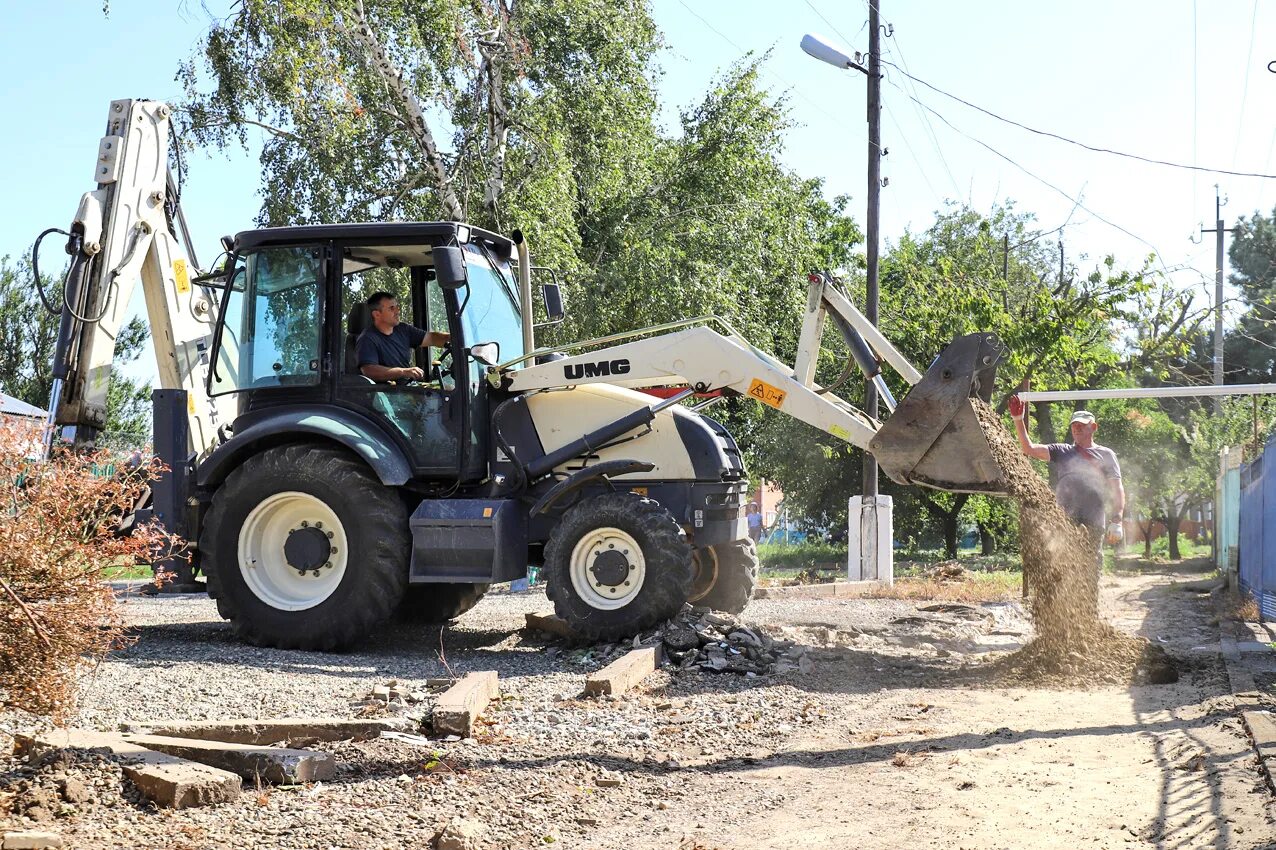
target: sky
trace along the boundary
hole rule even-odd
[[[1148,253],[1182,287],[1205,299],[1213,294],[1215,236],[1198,231],[1215,225],[1215,184],[1226,201],[1221,213],[1229,228],[1238,216],[1276,208],[1276,180],[1191,171],[1090,151],[998,121],[906,77],[903,72],[1010,120],[1090,145],[1201,168],[1268,174],[1276,171],[1276,57],[1276,3],[1253,0],[1138,0],[1054,3],[881,0],[884,60],[882,146],[889,151],[882,162],[881,231],[888,245],[907,230],[923,231],[948,201],[964,202],[981,212],[1009,199],[1064,242],[1067,263],[1084,274],[1110,253],[1120,267],[1139,268]],[[95,188],[90,175],[110,100],[123,97],[180,100],[176,68],[196,50],[212,14],[230,4],[113,0],[105,18],[99,0],[79,0],[73,4],[21,4],[8,10],[0,38],[0,100],[10,117],[0,143],[7,203],[0,205],[0,256],[24,254],[41,229],[68,226],[82,193]],[[856,219],[864,222],[867,131],[865,77],[815,61],[798,48],[803,33],[818,33],[853,50],[868,51],[866,0],[652,0],[653,14],[666,42],[658,59],[664,126],[675,132],[679,111],[693,106],[721,73],[748,54],[767,54],[761,82],[786,103],[792,122],[784,155],[787,166],[806,177],[823,178],[827,195],[849,194]],[[199,261],[212,262],[220,236],[251,227],[259,205],[259,174],[253,152],[193,154],[183,198]],[[46,241],[46,268],[62,263],[61,247]]]

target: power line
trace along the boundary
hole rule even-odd
[[[851,47],[851,40],[844,36],[828,18],[824,16],[814,4],[809,0],[804,0],[807,6],[841,39],[847,47]],[[867,20],[864,25],[867,26]],[[861,32],[864,30],[861,27]]]
[[[1251,38],[1245,64],[1245,74],[1242,97],[1239,114],[1232,165],[1235,166],[1240,144],[1247,96],[1255,33],[1255,28],[1258,6],[1258,0],[1254,0],[1251,22]]]
[[[1000,115],[946,91],[926,81],[912,75],[899,66],[884,60],[884,64],[890,64],[910,79],[942,95],[995,119],[1035,134],[1052,138],[1097,153],[1104,153],[1148,163],[1192,171],[1242,177],[1276,179],[1276,174],[1249,172],[1242,172],[1177,163],[1086,144],[1049,131],[1037,129]]]
[[[1104,217],[1085,205],[1080,199],[1073,196],[1028,169],[990,145],[958,128],[942,115],[921,101],[916,101],[925,109],[954,131],[979,145],[1067,199],[1073,202],[1075,206],[1084,210],[1098,220],[1150,248],[1160,264],[1162,272],[1168,277],[1170,273],[1161,253],[1155,245],[1120,225]]]
[[[929,179],[920,161],[888,104],[883,103],[885,114],[895,128],[900,139],[909,153],[919,173],[929,189],[937,204],[936,210],[943,206],[943,198],[937,191]]]
[[[769,69],[762,66],[763,71],[781,83],[819,112],[846,129],[853,129],[847,123],[823,108],[817,103],[806,95],[801,89]],[[715,27],[683,0],[677,0],[683,7],[706,27],[744,55],[753,52],[742,47]]]
[[[914,101],[913,107],[919,116],[923,119],[923,123],[926,128],[931,141],[957,196],[960,196],[960,189],[940,145],[932,123],[927,115],[919,109]],[[898,35],[893,33],[892,38],[899,51],[904,73],[908,75],[908,64]],[[915,87],[912,94],[916,94]]]

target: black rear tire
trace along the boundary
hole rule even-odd
[[[433,583],[408,586],[397,613],[400,619],[418,623],[443,623],[456,619],[476,606],[486,593],[490,585],[485,583]]]
[[[703,596],[693,600],[693,604],[733,614],[740,614],[750,601],[757,583],[759,570],[759,560],[755,542],[751,538],[718,545],[714,549],[717,559],[717,576],[711,588]]]
[[[407,581],[411,541],[406,507],[395,490],[382,484],[366,465],[342,449],[324,445],[299,444],[265,450],[237,467],[216,490],[198,542],[210,594],[216,600],[220,616],[230,621],[237,635],[252,644],[288,649],[331,651],[345,648],[369,636],[390,618],[403,596]],[[301,494],[335,514],[346,540],[347,554],[339,582],[325,598],[307,606],[304,601],[288,609],[260,596],[244,577],[250,567],[240,565],[240,537],[251,514],[272,498],[290,498],[289,494]],[[263,549],[263,561],[270,557],[279,565],[281,556]]]
[[[556,613],[581,635],[592,640],[612,640],[633,635],[677,614],[688,598],[695,572],[691,549],[684,532],[670,513],[655,501],[629,492],[616,492],[584,499],[565,514],[551,535],[545,550],[545,569],[548,596],[553,600]],[[632,539],[639,551],[620,554],[621,550],[603,543],[599,548],[615,560],[606,563],[586,546],[584,553],[577,550],[601,531],[614,535],[614,539]],[[632,588],[617,579],[596,593],[578,583],[617,569],[620,575],[643,576]],[[613,588],[618,607],[598,607]],[[600,564],[604,564],[602,573],[592,573]]]

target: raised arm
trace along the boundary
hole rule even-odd
[[[1050,458],[1049,446],[1033,443],[1029,437],[1026,425],[1026,404],[1015,395],[1010,398],[1009,407],[1015,426],[1016,432],[1022,452],[1029,457],[1048,462]]]

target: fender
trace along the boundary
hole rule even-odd
[[[549,509],[560,499],[595,479],[601,477],[605,479],[612,475],[622,475],[639,472],[648,472],[655,468],[654,464],[642,461],[625,459],[616,459],[601,462],[577,471],[557,483],[539,499],[530,512],[530,516],[536,516]]]
[[[401,486],[411,479],[410,463],[386,430],[369,418],[354,411],[326,406],[320,414],[314,407],[281,407],[255,411],[251,424],[236,432],[231,439],[217,447],[197,469],[196,480],[199,487],[215,487],[248,456],[262,447],[294,442],[308,434],[335,442],[349,449],[368,464],[381,481],[388,486]]]

